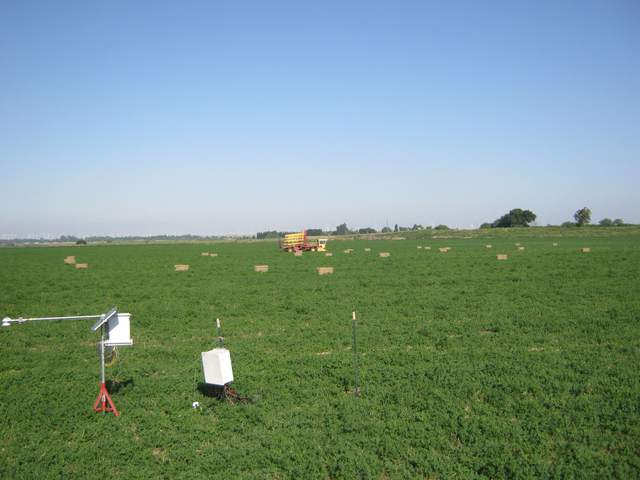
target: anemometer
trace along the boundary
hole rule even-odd
[[[93,411],[98,412],[111,412],[116,416],[120,416],[106,388],[105,373],[105,363],[113,360],[117,354],[117,347],[133,345],[133,341],[130,337],[130,313],[119,313],[115,306],[106,313],[94,315],[52,317],[22,318],[12,319],[6,316],[2,321],[2,327],[8,327],[12,325],[35,321],[91,320],[97,319],[91,329],[95,333],[99,328],[101,332],[101,338],[98,344],[101,363],[101,377],[99,393],[93,405]]]

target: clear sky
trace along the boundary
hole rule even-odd
[[[465,227],[491,221],[515,206],[534,210],[541,224],[568,221],[579,207],[590,206],[595,221],[607,216],[640,223],[640,7],[638,0],[558,1],[303,1],[279,2],[43,1],[7,0],[0,2],[0,164],[2,175],[0,233],[5,236],[77,234],[248,233],[269,229],[333,228],[344,221],[351,227],[445,223]]]

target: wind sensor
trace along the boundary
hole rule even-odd
[[[22,318],[12,319],[6,316],[2,321],[2,327],[9,327],[13,323],[19,324],[34,321],[49,321],[82,320],[97,319],[91,329],[93,331],[101,330],[101,339],[98,343],[101,362],[101,379],[99,392],[92,409],[97,412],[112,412],[116,416],[120,416],[106,388],[105,375],[105,358],[112,359],[116,354],[116,347],[133,345],[133,341],[130,337],[130,313],[119,313],[115,306],[107,312],[99,315],[70,316],[56,317]]]

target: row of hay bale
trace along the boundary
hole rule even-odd
[[[333,274],[334,272],[334,267],[328,267],[324,266],[326,267],[317,267],[317,271],[319,275]],[[267,265],[255,265],[254,267],[254,271],[262,273],[270,271],[269,270],[269,266]]]
[[[326,267],[317,267],[317,271],[319,275],[334,274],[334,267],[324,266]],[[269,271],[269,265],[263,265],[254,265],[254,271],[260,273],[264,273]],[[175,264],[174,267],[176,272],[189,271],[189,265],[185,264]]]
[[[382,257],[386,257],[390,256],[390,252],[381,252],[378,254]],[[350,254],[354,252],[354,249],[346,249],[342,252],[345,254]],[[302,256],[304,252],[300,251],[297,251],[293,253],[296,256]],[[327,257],[332,257],[334,253],[330,252],[326,252],[325,255]],[[371,248],[364,248],[365,253],[366,252],[371,252]]]
[[[587,253],[591,252],[591,247],[583,247],[578,250],[583,253]],[[446,253],[451,250],[451,247],[442,247],[438,249],[442,253]],[[525,251],[525,246],[522,246],[521,243],[515,243],[515,245],[519,251]],[[417,246],[418,250],[419,249],[431,250],[431,247],[425,246]],[[487,249],[492,249],[494,245],[490,244],[486,244],[485,247]],[[555,246],[553,247],[558,246],[558,242],[555,242],[551,245]]]
[[[72,265],[77,269],[89,269],[89,263],[76,263],[76,256],[67,256],[64,260],[64,264]],[[176,272],[184,271],[188,271],[190,266],[187,264],[175,264],[174,268]],[[255,265],[255,272],[264,272],[268,271],[268,265]],[[333,273],[333,267],[317,267],[320,269],[325,269],[318,273],[320,274]],[[497,260],[508,260],[508,254],[497,254],[496,256]],[[217,257],[218,253],[206,252],[202,252],[201,256]],[[379,256],[383,258],[387,258],[391,256],[390,252],[379,252]],[[440,247],[439,250],[442,253],[448,253],[451,249],[451,247]],[[583,253],[591,253],[591,247],[583,247],[579,249]],[[524,251],[525,247],[518,243],[514,244],[517,246],[519,251]],[[419,249],[429,250],[432,248],[428,246],[418,246]],[[346,249],[343,253],[348,254],[353,253],[353,249]],[[298,251],[294,253],[297,257],[302,255],[302,251]],[[493,248],[492,244],[488,244],[484,247],[488,249]],[[324,256],[330,257],[334,254],[327,252]],[[365,252],[370,252],[371,248],[364,248]],[[557,246],[558,244],[554,242],[552,246]]]
[[[254,265],[254,272],[268,272],[270,266],[266,265]],[[329,273],[333,273],[333,267],[318,267],[318,273],[321,275]],[[175,271],[189,271],[189,265],[175,265]],[[508,254],[497,254],[495,258],[499,261],[508,260]],[[379,256],[383,258],[388,258],[391,254],[388,252],[380,252]],[[589,253],[592,249],[585,247],[579,250],[584,253]],[[446,247],[439,250],[443,253],[447,253],[451,248]],[[524,246],[520,249],[518,250],[524,250]]]
[[[74,266],[77,269],[88,269],[90,264],[86,263],[77,263],[76,261],[76,257],[74,256],[67,256],[64,260],[65,264]]]
[[[334,272],[334,267],[328,267],[324,266],[326,267],[316,267],[316,269],[319,275],[333,274]],[[255,272],[264,273],[269,271],[269,266],[267,265],[256,265],[255,264],[254,269]]]

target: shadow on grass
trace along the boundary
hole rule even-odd
[[[122,390],[133,386],[134,382],[132,378],[121,381],[115,380],[110,380],[106,381],[106,386],[109,393],[117,393]]]
[[[224,386],[218,386],[200,382],[197,387],[198,391],[202,394],[207,397],[220,399],[224,399]]]

